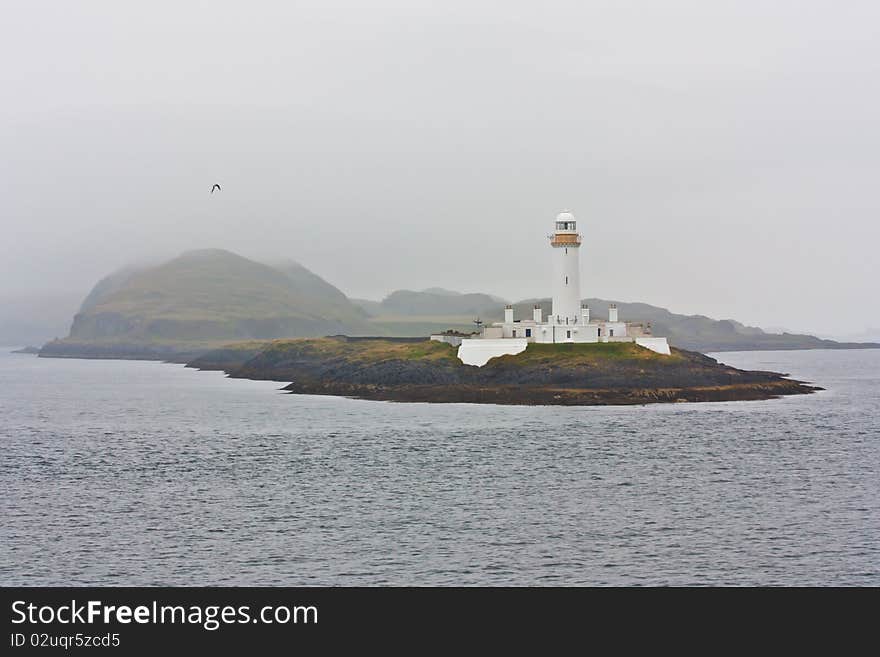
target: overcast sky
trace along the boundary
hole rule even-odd
[[[558,210],[572,208],[584,236],[582,290],[586,296],[645,301],[683,312],[735,318],[747,323],[842,334],[880,325],[878,298],[880,187],[880,3],[875,1],[709,1],[373,2],[118,2],[3,0],[0,45],[0,298],[63,292],[84,296],[98,278],[131,261],[171,256],[190,248],[221,247],[252,257],[297,259],[353,297],[380,298],[392,289],[436,286],[520,298],[550,295],[550,250],[546,238]],[[208,194],[216,181],[223,193]]]

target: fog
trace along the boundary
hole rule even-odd
[[[585,239],[582,289],[585,296],[644,301],[682,312],[737,319],[750,324],[841,335],[880,325],[877,297],[880,152],[880,3],[851,1],[469,2],[51,2],[4,0],[0,28],[0,241],[0,300],[83,297],[98,278],[130,262],[169,257],[191,248],[220,247],[257,259],[295,258],[351,296],[378,299],[394,289],[436,286],[517,298],[550,295],[548,233],[558,210],[572,208]]]

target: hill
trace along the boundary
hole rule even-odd
[[[777,373],[745,371],[730,367],[701,354],[674,349],[671,356],[664,356],[630,343],[560,344],[530,344],[523,353],[495,358],[481,368],[461,364],[452,346],[427,340],[334,337],[315,339],[281,340],[262,345],[247,344],[208,353],[187,365],[203,369],[223,369],[234,377],[292,382],[285,388],[293,393],[337,395],[389,401],[583,405],[604,404],[641,404],[653,402],[710,401],[769,399],[778,395],[811,393],[815,388],[787,379]]]
[[[478,293],[466,294],[435,287],[420,291],[400,290],[391,293],[381,301],[351,299],[365,313],[374,329],[374,335],[390,335],[408,337],[423,337],[452,328],[465,331],[474,329],[472,321],[477,316],[494,315],[502,316],[501,310],[507,302],[503,299],[488,294]]]
[[[501,320],[506,300],[484,293],[464,294],[435,287],[420,291],[397,290],[381,301],[351,300],[344,293],[298,263],[290,261],[271,266],[222,250],[191,251],[157,266],[127,267],[100,280],[87,296],[75,316],[68,337],[45,344],[40,355],[183,360],[233,341],[333,335],[422,337],[451,328],[470,331],[476,316],[489,322]],[[717,320],[699,315],[686,316],[644,303],[617,302],[622,319],[650,321],[655,334],[668,336],[673,346],[696,351],[879,347],[873,343],[841,343],[808,335],[774,334],[730,320]],[[550,299],[528,299],[515,304],[517,317],[529,317],[536,302],[549,314]],[[608,300],[587,299],[595,317],[607,316]]]
[[[188,356],[220,343],[234,340],[327,335],[337,333],[358,334],[371,333],[376,330],[365,320],[363,311],[352,304],[342,292],[302,266],[292,262],[272,267],[223,250],[210,249],[187,252],[159,266],[121,270],[101,280],[88,295],[74,318],[69,336],[63,340],[50,342],[41,353],[48,356],[85,355],[96,357],[147,357],[168,358],[176,354]]]
[[[668,337],[671,344],[687,350],[702,351],[794,349],[878,348],[880,343],[839,342],[809,335],[786,333],[770,333],[756,327],[750,327],[731,319],[716,320],[702,315],[682,315],[647,303],[614,301],[618,306],[621,319],[651,322],[654,334]],[[379,334],[417,335],[449,328],[468,331],[473,328],[472,320],[477,317],[489,322],[501,320],[506,301],[490,295],[477,293],[463,294],[434,288],[420,292],[405,290],[393,292],[380,302],[360,300],[355,301],[369,315]],[[551,301],[547,298],[521,300],[513,305],[518,318],[531,317],[534,304],[540,305],[546,316],[551,310]],[[590,306],[593,317],[606,317],[610,300],[591,298],[583,300]]]
[[[439,288],[431,288],[422,291],[398,290],[391,293],[380,302],[358,302],[363,304],[364,309],[372,315],[401,316],[458,316],[463,315],[471,317],[490,313],[499,314],[507,302],[497,297],[482,293],[460,293]]]
[[[757,327],[750,327],[731,319],[716,320],[702,315],[686,315],[673,313],[667,309],[640,302],[625,302],[590,298],[584,300],[589,306],[594,317],[607,317],[610,303],[617,303],[621,319],[650,322],[655,335],[668,337],[671,344],[684,349],[702,352],[756,350],[829,349],[878,348],[880,344],[839,342],[821,339],[816,336],[786,333],[779,334],[769,333]],[[547,314],[552,302],[548,299],[522,301],[514,305],[518,317],[529,315],[535,303],[539,303]]]

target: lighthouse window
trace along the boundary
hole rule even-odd
[[[569,330],[566,331],[567,336],[566,336],[569,340],[571,337],[571,331]]]
[[[566,276],[565,279],[565,284],[568,285],[568,276]]]
[[[568,251],[567,246],[564,250],[566,255],[568,254]]]

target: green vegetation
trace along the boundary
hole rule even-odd
[[[457,349],[446,343],[428,340],[410,341],[400,341],[384,338],[366,339],[362,338],[350,339],[339,337],[284,339],[267,342],[251,342],[226,345],[224,349],[251,351],[256,348],[263,354],[271,358],[296,356],[327,359],[344,359],[350,362],[414,361],[441,362],[463,366],[457,357]],[[680,351],[675,350],[671,356],[665,356],[631,343],[619,342],[614,343],[564,344],[544,344],[530,343],[525,351],[518,354],[498,357],[489,362],[496,364],[506,363],[525,366],[552,365],[570,367],[617,361],[628,361],[663,364],[678,362],[683,359]]]
[[[387,361],[422,361],[436,363],[461,364],[457,357],[457,350],[449,344],[429,340],[409,341],[397,341],[385,339],[315,338],[311,339],[275,340],[264,349],[261,353],[269,358],[298,356],[328,360],[337,359],[344,359],[349,362],[376,363]]]
[[[682,357],[681,352],[676,350],[669,356],[662,355],[630,342],[612,342],[608,343],[594,343],[576,344],[572,343],[556,344],[547,344],[529,343],[525,351],[518,354],[498,357],[489,362],[507,362],[523,365],[536,365],[579,366],[611,361],[641,361],[663,365],[681,361]]]

